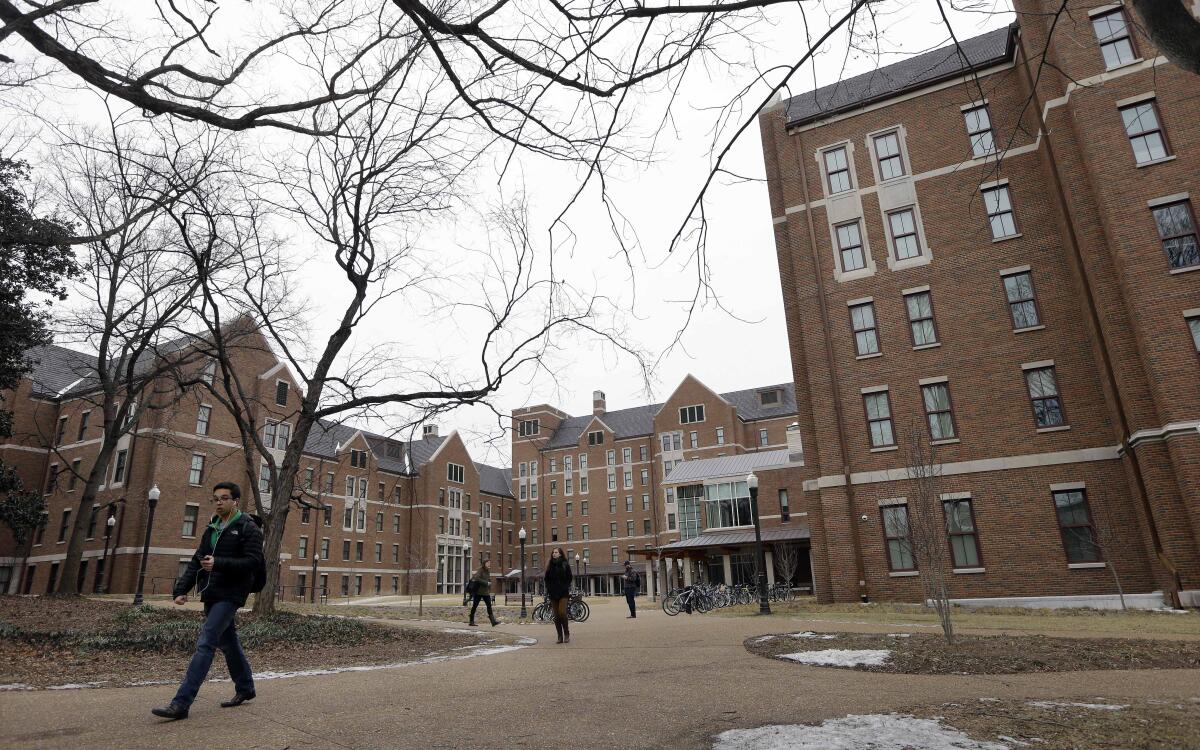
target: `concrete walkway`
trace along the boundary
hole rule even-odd
[[[260,681],[257,700],[237,709],[220,709],[217,702],[233,692],[230,683],[206,684],[187,721],[164,723],[149,714],[149,707],[168,702],[175,687],[0,693],[0,748],[145,748],[246,750],[254,748],[710,748],[712,735],[726,729],[814,721],[839,716],[985,697],[1010,698],[1184,698],[1200,696],[1200,670],[1103,672],[1008,676],[901,676],[791,665],[750,655],[741,645],[746,636],[813,628],[813,622],[774,617],[666,616],[647,601],[639,618],[627,621],[622,600],[592,599],[592,619],[573,628],[571,645],[556,645],[551,625],[504,625],[499,630],[540,639],[536,646],[503,654],[380,671]]]

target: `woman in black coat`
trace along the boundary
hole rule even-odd
[[[552,604],[553,618],[558,638],[557,643],[570,643],[568,609],[572,577],[570,566],[561,547],[555,547],[552,552],[550,560],[546,568],[544,576],[546,590]]]

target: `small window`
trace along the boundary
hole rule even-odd
[[[1118,8],[1110,12],[1092,18],[1093,27],[1107,68],[1115,68],[1132,62],[1137,59],[1136,51],[1130,34],[1128,22],[1123,9]]]
[[[617,538],[617,526],[616,522],[610,522],[610,538]]]
[[[208,435],[212,408],[209,406],[199,406],[195,431],[197,435]]]
[[[47,478],[47,483],[44,491],[46,495],[54,492],[57,486],[57,476],[59,472],[59,464],[55,463],[50,465]]]
[[[286,381],[277,381],[275,395],[275,405],[286,406],[288,397],[289,385]]]
[[[297,557],[299,559],[307,559],[308,553],[308,538],[305,536],[300,536],[299,539]],[[188,537],[188,534],[184,535]]]
[[[846,149],[844,146],[825,151],[823,155],[826,170],[828,193],[833,194],[850,190],[852,185]]]
[[[552,497],[558,494],[558,480],[550,480],[550,494]]]
[[[790,511],[788,494],[788,490],[786,488],[778,489],[778,499],[781,515],[781,522],[788,522],[790,518]]]
[[[855,341],[856,355],[861,356],[879,353],[880,349],[873,302],[863,303],[849,307]]]
[[[632,520],[628,520],[626,523],[626,527],[627,537],[631,537],[635,535],[635,522]]]
[[[448,481],[459,483],[464,483],[465,479],[465,470],[463,466],[455,463],[447,463],[447,477]]]
[[[892,572],[916,570],[912,547],[907,510],[907,506],[903,505],[881,507],[882,519],[889,566]]]
[[[1200,265],[1200,244],[1198,246],[1196,225],[1189,201],[1185,200],[1153,208],[1153,214],[1170,269],[1177,269]]]
[[[539,420],[535,419],[533,420],[523,420],[518,423],[518,437],[526,437],[538,435],[540,430]]]
[[[80,475],[81,467],[81,459],[76,459],[71,462],[71,467],[68,479],[68,491],[74,491],[76,488],[77,481]],[[92,534],[89,534],[88,538],[92,538]]]
[[[1186,319],[1192,338],[1194,346],[1197,352],[1200,353],[1200,316],[1194,316]]]
[[[949,541],[952,553],[953,564],[954,568],[976,568],[981,566],[977,534],[971,501],[968,499],[944,501]]]
[[[724,445],[725,441],[724,428],[719,426],[716,430],[716,445]]]
[[[326,527],[332,527],[333,505],[323,505],[323,525]]]
[[[640,472],[640,485],[644,486],[648,485],[649,481],[649,469],[641,469]]]
[[[999,186],[982,190],[985,208],[988,216],[990,229],[994,240],[997,240],[1017,235],[1017,230],[1007,185]]]
[[[1151,99],[1120,109],[1124,127],[1131,144],[1136,163],[1140,165],[1145,164],[1166,158],[1170,153],[1160,122],[1155,101]]]
[[[840,260],[843,272],[858,270],[866,267],[864,251],[859,223],[855,221],[837,226],[835,230]]]
[[[77,442],[84,440],[90,416],[90,410],[82,412],[80,419],[80,422],[77,433]]]
[[[382,543],[375,543],[375,562],[382,562]]]
[[[66,541],[67,534],[69,529],[69,524],[71,513],[71,509],[67,509],[62,512],[59,532],[57,541],[61,543]]]
[[[194,537],[196,534],[196,530],[199,511],[199,507],[195,505],[186,505],[185,510],[182,529],[182,536],[187,537]]]
[[[192,454],[188,479],[190,485],[201,485],[203,480],[203,473],[205,461],[205,456],[201,454]]]
[[[120,450],[117,454],[113,475],[113,483],[114,485],[123,483],[125,476],[127,466],[128,450]]]
[[[922,255],[916,229],[914,209],[906,208],[887,214],[891,237],[893,255],[897,261],[918,257]]]
[[[995,147],[989,113],[987,105],[981,105],[963,111],[967,131],[970,139],[973,157],[979,158],[995,152]]]
[[[640,445],[639,448],[639,461],[648,461],[648,449],[646,445]]]
[[[628,464],[632,463],[632,450],[629,446],[622,449],[622,464]],[[701,421],[703,418],[702,413],[701,415]]]
[[[68,423],[68,417],[65,416],[58,419],[55,441],[55,446],[61,446],[64,440]]]
[[[914,346],[925,346],[937,343],[937,333],[934,321],[930,291],[905,295],[905,302],[910,324],[910,329],[912,340]]]
[[[769,445],[769,436],[767,428],[763,428],[758,431],[759,444],[760,448]]]
[[[643,534],[647,536],[652,535],[651,520],[649,519],[643,519]]]
[[[650,494],[642,494],[642,511],[650,511]]]
[[[550,519],[557,519],[558,515],[558,508],[557,503],[552,503],[550,506]]]
[[[888,393],[886,390],[877,392],[864,394],[864,402],[870,437],[870,443],[873,448],[887,447],[895,445]]]
[[[897,130],[874,137],[875,152],[881,181],[905,175],[905,169],[900,150],[899,136]]]
[[[1084,489],[1064,491],[1056,491],[1052,493],[1063,543],[1068,563],[1083,563],[1098,562],[1102,560],[1101,550],[1097,540]]]
[[[680,423],[685,424],[696,423],[705,421],[705,413],[704,404],[689,406],[680,408]]]
[[[588,444],[592,446],[597,445],[602,445],[604,441],[604,435],[603,431],[592,431],[588,433]]]
[[[1037,428],[1045,428],[1061,426],[1065,424],[1065,418],[1057,386],[1054,366],[1025,369],[1025,374],[1036,424]]]
[[[956,437],[955,424],[952,415],[950,396],[947,383],[937,383],[921,386],[922,398],[927,418],[931,440],[948,440]]]
[[[689,431],[689,445],[691,449],[697,449],[699,446],[698,435],[698,431]]]
[[[676,530],[676,514],[672,513],[668,513],[667,517],[668,525],[668,530],[672,531]]]
[[[778,389],[770,389],[763,391],[759,391],[760,405],[765,406],[771,406],[778,405],[780,401],[780,393]]]
[[[1014,329],[1019,330],[1034,327],[1040,324],[1040,318],[1036,303],[1031,273],[1026,271],[1002,277],[1007,301]]]
[[[632,496],[626,496],[625,501],[625,510],[628,514],[633,511],[633,500]]]
[[[610,514],[615,514],[617,511],[617,502],[615,497],[609,497],[609,504],[610,508],[609,510]]]

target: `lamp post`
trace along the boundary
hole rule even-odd
[[[590,594],[590,587],[588,587],[587,570],[588,564],[589,562],[587,557],[583,558],[584,580],[584,585],[586,593]]]
[[[758,574],[757,578],[759,598],[759,615],[771,615],[768,599],[765,553],[762,541],[760,520],[758,504],[758,477],[752,472],[745,478],[749,490],[752,514],[754,524],[756,552],[758,564]]]
[[[525,573],[526,559],[526,553],[525,549],[526,541],[526,530],[522,526],[518,533],[521,550],[521,600],[520,619],[523,620],[527,619],[526,600],[525,601],[526,585]]]
[[[143,602],[143,595],[145,575],[156,506],[161,493],[155,483],[148,493],[148,500],[149,512],[144,540],[143,552],[141,560],[137,587],[133,604],[139,607]]]
[[[112,531],[116,524],[116,520],[111,507],[106,522],[106,528],[104,550],[99,574],[98,587],[98,593],[105,593],[104,579],[107,572],[107,557]]]
[[[581,558],[578,552],[575,556],[575,576],[578,578],[580,574],[580,570],[579,572]]]

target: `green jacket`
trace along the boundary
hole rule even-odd
[[[480,596],[489,596],[491,583],[490,580],[490,572],[486,571],[481,567],[474,574],[471,579],[475,584],[474,594]]]

